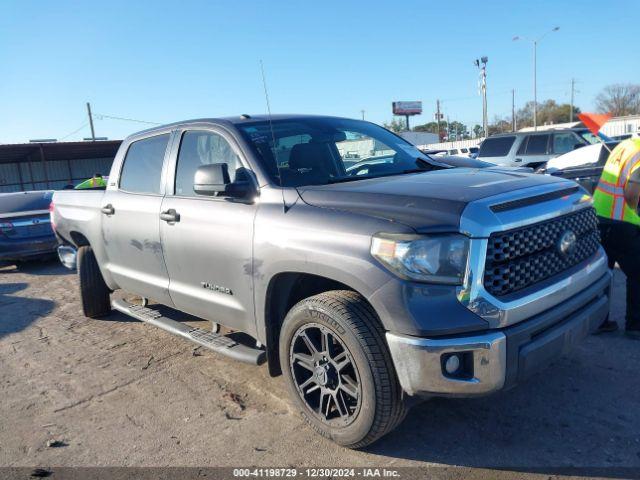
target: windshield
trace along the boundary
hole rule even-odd
[[[319,185],[399,174],[445,167],[422,153],[414,146],[383,128],[368,122],[336,118],[321,117],[280,120],[273,120],[271,129],[269,121],[255,122],[238,127],[276,184],[287,187],[294,187],[306,185]]]
[[[594,144],[599,143],[602,141],[598,137],[588,130],[583,130],[585,131],[578,131],[577,133],[585,140],[590,144]]]

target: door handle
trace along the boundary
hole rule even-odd
[[[515,158],[515,162],[520,162],[523,160],[520,158]]]
[[[106,215],[112,215],[115,213],[115,209],[114,208],[111,204],[107,204],[107,205],[101,208],[101,212]]]
[[[175,209],[170,209],[168,210],[160,213],[160,219],[167,222],[172,223],[179,222],[180,220],[180,216],[176,211]]]

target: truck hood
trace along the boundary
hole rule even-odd
[[[421,173],[384,177],[372,179],[318,186],[306,186],[297,188],[303,202],[313,206],[343,210],[402,223],[418,231],[459,231],[461,213],[469,203],[484,198],[530,187],[556,183],[561,184],[573,183],[556,177],[522,172],[496,169],[477,169],[458,168]]]

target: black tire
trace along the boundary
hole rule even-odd
[[[345,447],[362,448],[374,442],[392,430],[404,419],[406,408],[380,321],[373,309],[360,295],[352,291],[337,290],[319,294],[301,301],[289,311],[284,321],[280,337],[279,352],[281,365],[291,397],[307,423],[318,433]],[[319,350],[341,352],[334,357],[348,358],[349,362],[341,361],[357,380],[344,379],[342,367],[336,368],[332,375],[333,380],[327,380],[329,373],[323,374],[321,362],[307,363],[311,355],[306,355],[303,363],[300,358],[300,345],[311,353],[307,340],[313,337],[314,330],[320,337],[320,349],[313,350],[312,356],[323,355]],[[350,396],[337,391],[343,387],[343,381],[350,389],[357,383],[358,395]],[[323,378],[319,383],[314,379],[301,380],[299,372],[306,373],[321,369],[318,374],[311,373],[311,377]],[[335,394],[324,405],[323,400],[330,390]],[[332,416],[337,417],[332,419],[322,410],[333,410]],[[314,403],[313,398],[313,390],[318,391],[318,398]]]
[[[97,263],[93,250],[90,246],[83,246],[78,249],[77,256],[77,267],[79,282],[81,302],[84,315],[91,318],[98,318],[107,315],[111,312],[110,297],[110,291],[105,283]]]

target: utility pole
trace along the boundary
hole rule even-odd
[[[406,127],[407,131],[410,131],[409,116],[410,115],[405,115],[406,119]]]
[[[448,114],[446,118],[447,130],[447,140],[448,142],[451,141],[450,136],[451,131],[450,128],[450,123],[449,116]]]
[[[92,115],[90,103],[88,101],[86,104],[89,119],[90,127],[91,131],[92,141],[96,141],[94,127]]]
[[[515,105],[515,89],[512,89],[512,132],[515,132],[517,128],[516,122]]]
[[[570,114],[570,122],[574,122],[574,101],[575,83],[575,79],[571,78],[571,93]]]
[[[440,110],[440,102],[441,101],[437,100],[437,111],[436,116],[437,128],[438,142],[442,141],[441,140],[440,133],[440,121],[441,117]]]
[[[361,110],[362,118],[362,120],[365,120],[365,110]]]

